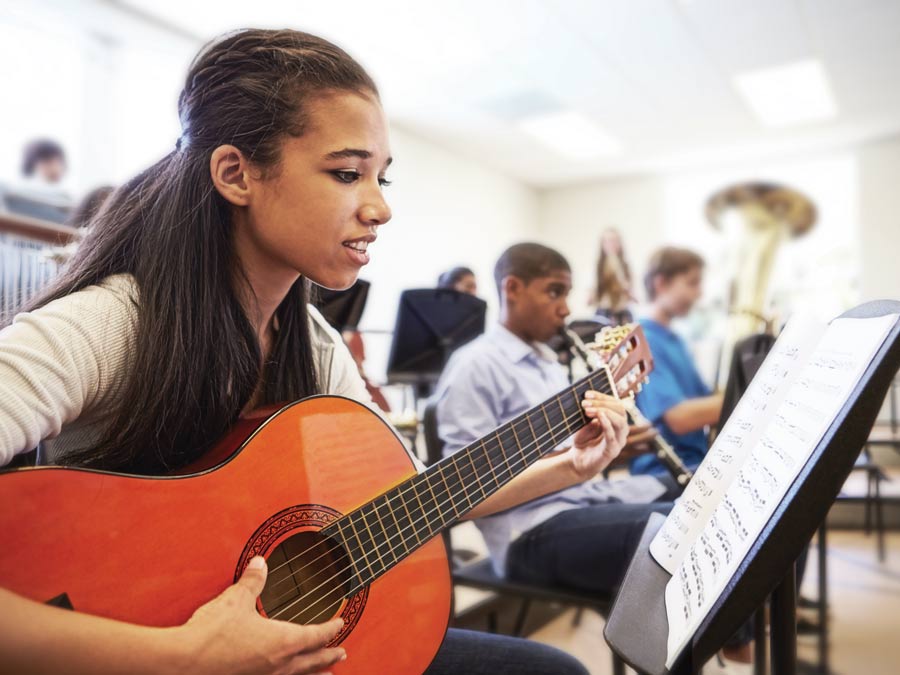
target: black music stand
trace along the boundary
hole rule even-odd
[[[795,575],[793,566],[803,547],[824,520],[866,440],[894,377],[900,367],[900,325],[900,321],[893,327],[842,408],[749,552],[672,669],[665,667],[668,631],[664,595],[670,576],[649,554],[649,544],[664,520],[660,515],[651,518],[624,579],[604,633],[611,648],[637,671],[651,675],[683,675],[697,672],[721,647],[765,600],[772,593],[771,616],[772,671],[774,675],[792,675],[796,672]],[[900,312],[900,301],[874,301],[845,312],[844,317],[869,318]]]
[[[433,384],[437,381],[450,355],[455,349],[483,333],[485,328],[486,303],[477,297],[450,289],[415,289],[404,291],[401,295],[387,369],[388,383],[414,384],[417,398],[427,397]]]
[[[317,288],[316,298],[314,303],[325,318],[339,332],[346,330],[357,330],[366,304],[370,283],[359,278],[355,284],[348,289],[341,291],[337,291],[321,288]]]

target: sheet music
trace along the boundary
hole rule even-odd
[[[784,329],[761,366],[704,460],[651,544],[650,551],[656,561],[673,575],[692,544],[709,521],[716,507],[761,434],[768,417],[781,403],[791,384],[799,374],[802,359],[808,358],[814,346],[826,328],[826,324],[808,317],[796,316]]]
[[[731,578],[831,424],[898,318],[897,314],[869,319],[837,319],[829,325],[808,357],[799,345],[794,363],[800,366],[794,377],[786,377],[786,393],[780,395],[778,386],[770,395],[781,399],[776,408],[771,405],[772,399],[765,400],[766,413],[756,412],[752,407],[762,408],[763,398],[750,404],[755,431],[749,430],[742,437],[751,450],[734,453],[744,458],[728,468],[734,477],[726,483],[720,481],[699,495],[701,511],[713,510],[694,540],[683,543],[680,560],[666,589],[666,607],[669,626],[667,666],[671,668],[677,656],[693,635]],[[759,387],[773,384],[767,378],[762,378]],[[716,490],[725,484],[724,492],[716,499]],[[782,351],[780,358],[790,357],[791,353]]]

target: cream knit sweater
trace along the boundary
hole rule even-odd
[[[43,441],[43,449],[51,460],[69,451],[89,447],[100,439],[114,412],[119,392],[128,369],[135,339],[137,288],[131,275],[115,275],[103,282],[50,303],[34,312],[18,314],[12,324],[0,332],[0,466],[7,464],[15,454],[31,450]],[[371,400],[354,361],[339,335],[314,308],[309,307],[310,331],[318,376],[324,393],[344,396],[371,405]]]

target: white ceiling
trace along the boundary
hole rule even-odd
[[[120,3],[202,39],[244,26],[290,26],[332,38],[365,64],[378,83],[387,111],[395,124],[538,187],[615,175],[798,152],[842,145],[900,132],[900,0],[456,0],[448,3],[417,0],[352,1],[282,0],[249,3],[244,0],[124,0]],[[738,72],[810,58],[823,61],[840,110],[835,120],[775,131],[761,126],[734,90],[731,77]],[[612,158],[575,161],[556,155],[515,128],[514,121],[526,113],[562,106],[583,112],[624,144],[624,155]]]

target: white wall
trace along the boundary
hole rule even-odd
[[[622,234],[624,247],[631,265],[633,278],[639,285],[646,260],[664,238],[663,225],[663,181],[657,177],[634,177],[546,190],[540,196],[540,241],[564,253],[573,269],[573,290],[570,300],[573,317],[583,317],[594,313],[589,308],[589,297],[594,284],[600,234],[608,226],[616,227]]]
[[[867,144],[859,150],[860,202],[861,227],[860,236],[862,255],[861,297],[865,300],[883,298],[900,299],[900,136],[876,143]]]

